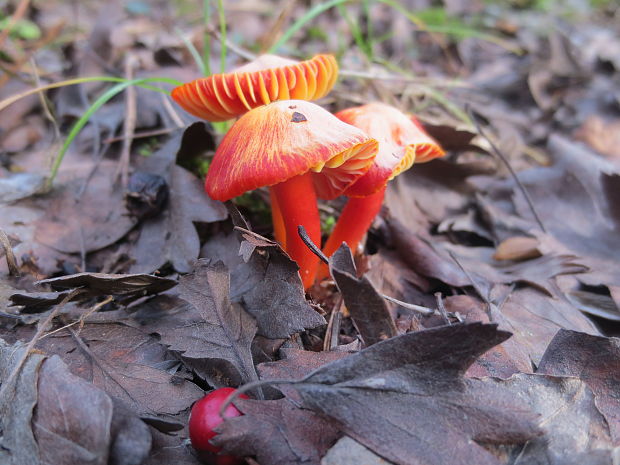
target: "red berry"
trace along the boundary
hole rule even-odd
[[[210,452],[216,454],[222,449],[216,447],[209,442],[216,434],[214,428],[221,424],[223,420],[220,416],[219,411],[221,406],[231,393],[236,390],[232,388],[221,388],[213,391],[195,403],[192,408],[189,420],[189,433],[191,444],[196,450]],[[238,457],[213,455],[210,462],[219,465],[229,464],[233,465]],[[243,415],[232,403],[224,410],[224,416],[229,418]],[[241,393],[238,398],[248,399],[249,397]]]

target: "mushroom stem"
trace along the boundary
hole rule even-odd
[[[283,221],[286,238],[286,250],[290,257],[297,262],[305,290],[312,285],[315,279],[319,259],[311,252],[298,235],[298,226],[303,225],[312,241],[319,244],[321,239],[320,222],[315,191],[313,185],[312,176],[309,172],[302,175],[296,176],[276,185],[271,186],[271,196],[276,199],[276,204],[279,209]]]
[[[286,250],[286,232],[282,215],[278,202],[273,190],[270,188],[270,196],[272,216],[272,220],[275,240],[279,243],[284,250]]]
[[[323,249],[324,254],[329,258],[340,246],[345,241],[354,253],[359,243],[363,238],[381,208],[383,202],[385,191],[385,186],[374,194],[366,197],[354,197],[349,199],[338,220],[328,240]],[[327,265],[321,264],[318,273],[317,280],[321,280],[325,278],[330,274]]]

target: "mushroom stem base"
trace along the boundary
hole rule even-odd
[[[279,243],[284,250],[286,250],[286,232],[282,215],[278,202],[273,190],[270,188],[270,195],[272,216],[272,220],[275,240]]]
[[[315,279],[318,265],[318,257],[311,252],[298,235],[298,225],[303,226],[314,243],[319,244],[321,239],[320,222],[315,191],[313,185],[312,177],[310,173],[294,177],[271,187],[271,196],[276,199],[276,204],[279,209],[284,224],[286,251],[297,263],[300,268],[300,273],[305,290],[312,285]]]
[[[368,230],[374,219],[379,212],[384,199],[385,187],[375,193],[366,197],[349,199],[336,224],[333,231],[323,249],[324,254],[329,257],[340,247],[343,242],[347,243],[354,254],[358,245]],[[321,264],[317,278],[319,281],[329,276],[329,271],[327,265]]]

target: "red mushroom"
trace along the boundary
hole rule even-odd
[[[314,243],[320,244],[320,223],[312,177],[312,173],[322,172],[328,190],[343,191],[368,170],[377,152],[378,142],[368,137],[363,131],[345,123],[317,105],[301,100],[278,101],[252,110],[240,118],[225,135],[217,150],[206,178],[206,190],[212,199],[225,201],[251,190],[264,186],[270,186],[271,190],[274,224],[281,221],[286,251],[299,265],[304,288],[310,287],[315,278],[318,260],[298,236],[297,227],[303,225]]]
[[[239,116],[252,109],[275,101],[292,99],[313,100],[320,98],[327,94],[335,83],[338,73],[338,65],[333,55],[318,55],[309,60],[298,62],[273,55],[262,55],[255,60],[228,73],[216,74],[187,83],[173,89],[172,98],[188,112],[198,117],[212,122],[223,121]]]
[[[323,251],[329,258],[344,241],[353,251],[364,236],[381,207],[388,181],[411,167],[414,162],[426,162],[445,154],[443,150],[424,130],[418,121],[413,117],[409,117],[395,108],[381,103],[373,103],[344,110],[335,114],[338,118],[363,130],[370,136],[379,141],[379,151],[369,171],[348,188],[344,193],[349,199],[333,231],[324,247]],[[322,267],[320,273],[322,278],[328,275],[326,267]]]

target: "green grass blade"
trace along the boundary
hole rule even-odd
[[[0,101],[0,111],[1,111],[22,98],[48,90],[66,86],[92,82],[115,82],[119,83],[126,82],[127,78],[123,78],[104,76],[97,76],[93,77],[85,77],[66,80],[57,82],[34,88],[28,90],[12,96]],[[144,80],[146,82],[159,82],[166,83],[177,86],[182,85],[181,81],[169,78],[153,78]],[[169,92],[159,87],[148,85],[150,84],[142,83],[138,86],[169,95]]]
[[[283,45],[299,30],[319,15],[333,7],[349,2],[350,0],[331,0],[327,2],[319,4],[309,10],[301,17],[288,29],[284,33],[276,43],[272,45],[268,51],[268,53],[274,53]]]
[[[487,33],[481,32],[474,28],[466,27],[455,28],[450,26],[440,25],[428,25],[418,16],[412,13],[397,0],[373,0],[389,6],[399,12],[418,28],[423,31],[440,33],[457,37],[473,37],[494,43],[516,54],[521,54],[523,51],[497,36]],[[268,53],[274,53],[289,40],[298,31],[319,15],[333,7],[345,4],[355,0],[332,0],[319,4],[309,10],[301,17],[288,29],[284,33],[280,39],[269,49]],[[355,28],[352,28],[352,33],[359,47],[358,38],[355,37]],[[362,47],[362,51],[366,54],[367,50]]]
[[[56,158],[53,163],[49,178],[47,182],[48,187],[51,187],[64,157],[69,147],[82,129],[87,123],[92,115],[103,105],[115,96],[131,85],[141,85],[149,82],[158,81],[163,78],[144,78],[140,79],[126,80],[117,84],[106,91],[95,101],[72,127]]]
[[[201,68],[204,76],[208,76],[211,75],[211,68],[210,64],[211,58],[211,36],[208,30],[209,26],[211,22],[211,9],[210,0],[203,0],[203,21],[205,29],[203,40],[203,56],[202,61],[203,65]],[[190,51],[191,54],[191,48]]]
[[[373,61],[372,48],[370,44],[364,37],[361,29],[357,22],[352,19],[347,10],[345,5],[341,4],[336,6],[340,13],[345,20],[358,47],[364,54],[368,60]]]
[[[220,72],[225,73],[226,69],[227,47],[227,30],[225,14],[223,0],[218,0],[217,7],[219,19],[220,29],[220,45],[221,49],[220,60]]]
[[[195,63],[199,70],[207,76],[207,72],[208,70],[210,75],[210,70],[211,69],[207,70],[207,66],[200,55],[200,54],[192,42],[185,36],[181,30],[177,28],[175,32],[182,41],[192,57]]]

